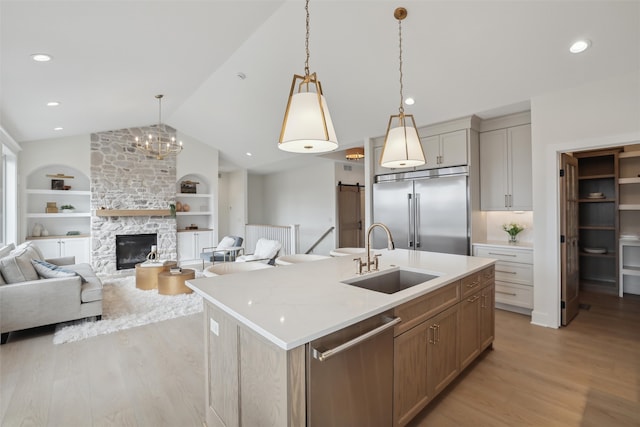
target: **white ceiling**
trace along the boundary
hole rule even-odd
[[[163,122],[192,137],[218,148],[227,169],[235,165],[257,172],[272,171],[289,164],[294,155],[277,150],[277,141],[293,73],[304,72],[304,1],[232,1],[200,0],[112,1],[0,0],[0,125],[18,142],[54,138],[157,123],[157,94],[163,93]],[[640,69],[640,1],[416,1],[345,1],[311,0],[310,69],[320,77],[342,149],[384,134],[389,115],[397,112],[399,102],[398,27],[392,11],[402,5],[410,12],[403,26],[404,94],[416,98],[416,105],[406,108],[421,126],[473,114],[487,117],[525,109],[533,96]],[[592,48],[579,56],[568,53],[569,44],[580,37],[592,40]],[[43,51],[55,57],[50,63],[35,63],[29,55]],[[51,100],[61,101],[59,108],[45,106]],[[243,81],[236,75],[241,72],[248,76]]]

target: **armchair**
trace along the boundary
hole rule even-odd
[[[225,236],[218,244],[217,246],[203,248],[200,255],[203,265],[203,270],[205,261],[208,262],[215,263],[215,261],[222,262],[231,261],[235,261],[238,254],[244,249],[241,248],[243,241],[243,237],[233,236]]]
[[[282,245],[279,241],[261,238],[256,242],[256,247],[253,254],[243,255],[236,258],[236,262],[263,261],[270,265],[274,265]]]

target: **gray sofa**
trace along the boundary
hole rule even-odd
[[[2,273],[2,282],[14,282],[0,284],[0,320],[1,344],[6,343],[10,332],[30,328],[84,318],[93,317],[99,320],[102,314],[102,283],[89,264],[74,264],[74,257],[70,257],[45,260],[50,263],[63,267],[67,275],[70,269],[78,274],[71,277],[65,277],[43,278],[38,271],[35,280],[30,272],[24,276],[32,279],[17,282],[15,277],[6,281],[8,274],[4,264],[13,262],[10,254],[0,259],[0,273]],[[30,249],[30,255],[32,259],[38,259],[39,250],[34,251]],[[27,263],[22,261],[23,268]]]

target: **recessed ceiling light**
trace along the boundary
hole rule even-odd
[[[590,41],[585,39],[586,40],[579,40],[575,42],[571,45],[569,49],[571,53],[580,53],[584,51],[590,47],[591,43]]]
[[[413,98],[409,97],[410,98],[406,98],[405,103],[407,105],[414,105],[415,101]]]
[[[246,152],[246,156],[252,156],[252,153],[250,152]]]
[[[60,104],[60,102],[56,101],[51,101],[47,103],[47,106],[52,107],[59,106]]]
[[[64,129],[61,127],[57,127],[53,129],[55,130],[53,131],[59,131]]]
[[[237,75],[238,78],[242,80],[246,79],[246,74],[242,72],[238,72]]]
[[[51,60],[52,58],[50,55],[42,53],[38,53],[36,54],[32,54],[31,56],[34,61],[41,62],[46,62]]]

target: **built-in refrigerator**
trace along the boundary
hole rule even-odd
[[[468,173],[468,166],[455,167],[381,175],[375,177],[373,193],[373,222],[383,223],[391,230],[396,248],[469,255],[470,243]],[[386,234],[376,227],[373,231],[373,248],[385,248],[387,244]]]

